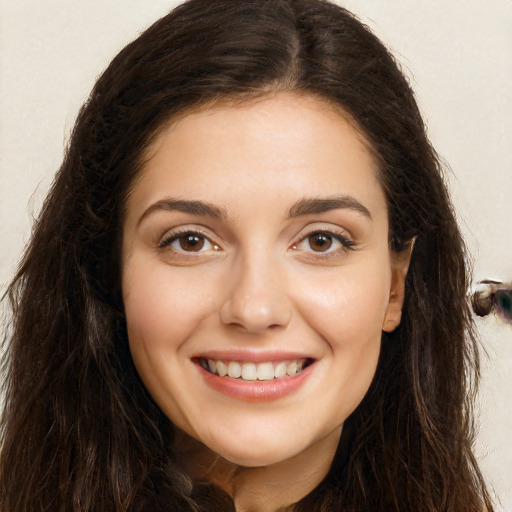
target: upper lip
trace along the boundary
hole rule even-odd
[[[237,350],[215,350],[198,353],[192,358],[201,358],[214,360],[229,361],[252,362],[256,363],[265,362],[274,362],[294,360],[305,359],[314,359],[309,355],[302,352],[272,351],[259,351]]]

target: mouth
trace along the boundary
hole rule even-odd
[[[313,359],[309,358],[293,359],[280,361],[252,362],[220,360],[201,357],[196,357],[196,362],[206,371],[219,377],[241,381],[273,381],[285,379],[298,375],[313,363]]]

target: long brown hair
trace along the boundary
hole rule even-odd
[[[391,250],[402,250],[415,236],[416,242],[407,281],[403,320],[397,331],[383,335],[381,355],[375,378],[365,399],[345,423],[339,448],[329,474],[313,492],[294,506],[293,511],[492,511],[492,505],[472,451],[472,404],[478,376],[478,353],[471,318],[465,298],[468,283],[464,247],[448,196],[439,161],[426,136],[424,125],[408,82],[383,44],[348,11],[323,0],[189,0],[161,19],[119,53],[99,79],[76,122],[63,163],[50,190],[9,293],[13,316],[5,341],[5,410],[3,415],[0,460],[0,509],[4,511],[92,511],[227,510],[233,505],[214,490],[195,487],[177,461],[173,445],[174,427],[149,396],[136,372],[129,352],[120,289],[120,237],[126,199],[144,163],[145,150],[168,120],[193,108],[229,98],[248,99],[278,91],[300,91],[338,104],[362,131],[379,164],[379,178],[388,201]]]

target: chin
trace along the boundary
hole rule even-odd
[[[302,440],[297,439],[295,443],[287,443],[274,436],[274,439],[268,436],[264,436],[258,439],[241,441],[240,436],[231,435],[226,441],[218,439],[212,444],[208,443],[210,449],[227,461],[236,465],[249,468],[263,467],[275,465],[292,459],[307,451],[314,443],[306,439]]]
[[[290,459],[296,454],[293,453],[276,453],[275,451],[272,453],[263,453],[254,451],[242,450],[237,451],[229,450],[221,450],[225,453],[217,453],[224,459],[229,462],[238,466],[249,468],[265,467],[274,465]]]

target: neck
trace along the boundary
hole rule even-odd
[[[258,467],[245,467],[226,461],[199,442],[181,432],[176,444],[181,447],[186,469],[195,481],[212,484],[220,488],[232,497],[237,512],[276,512],[285,510],[313,491],[327,475],[339,442],[342,427],[292,458],[268,466]]]

